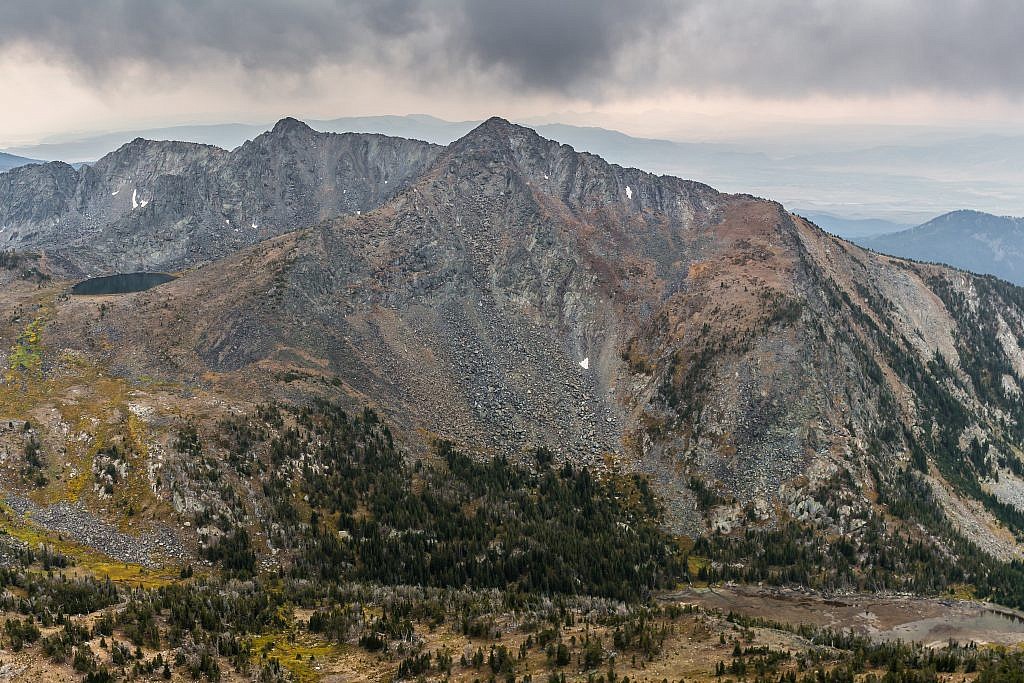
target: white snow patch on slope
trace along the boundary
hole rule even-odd
[[[131,202],[132,200],[132,209],[136,209],[139,206],[137,198],[137,189],[133,188],[132,197]]]
[[[584,370],[589,369],[589,357],[586,357],[579,363],[580,367],[584,369]]]
[[[120,190],[117,190],[113,192],[112,191],[111,196],[115,196],[118,195]]]
[[[631,187],[627,185],[625,189],[625,194],[626,192],[627,199],[632,199],[633,193]]]

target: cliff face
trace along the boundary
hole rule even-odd
[[[188,143],[135,140],[80,171],[62,163],[27,166],[0,175],[0,248],[47,251],[53,261],[72,273],[94,274],[135,270],[178,270],[224,256],[244,247],[325,218],[377,208],[433,160],[440,148],[424,143],[375,135],[318,133],[294,119],[284,119],[270,131],[232,151]]]

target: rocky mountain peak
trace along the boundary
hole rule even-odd
[[[462,187],[461,196],[465,197],[467,192],[483,192],[492,197],[518,197],[528,204],[546,205],[545,211],[568,211],[606,228],[633,223],[637,228],[655,213],[668,216],[675,225],[684,225],[692,221],[694,213],[711,211],[718,203],[719,193],[706,185],[676,178],[662,177],[634,168],[625,168],[608,162],[600,157],[543,137],[534,130],[499,117],[491,117],[460,139],[449,145],[440,157],[437,165],[448,177],[447,184]]]
[[[269,133],[271,135],[277,137],[299,135],[311,135],[317,132],[305,123],[293,117],[284,117],[276,123]]]
[[[484,121],[464,136],[461,140],[474,139],[478,139],[490,137],[503,138],[507,139],[511,135],[517,130],[533,132],[532,130],[517,125],[512,123],[506,119],[496,116],[492,116]]]
[[[182,142],[136,139],[78,171],[67,165],[18,168],[0,176],[0,249],[43,250],[71,274],[104,274],[129,270],[174,270],[211,261],[273,236],[340,216],[373,210],[407,186],[435,160],[441,148],[427,143],[377,135],[319,133],[294,118],[286,118],[266,133],[230,152],[213,146]]]
[[[553,146],[557,148],[559,145],[543,138],[532,129],[512,123],[500,117],[491,117],[449,146],[447,156],[458,157],[475,157],[483,161],[496,162],[500,160],[516,162],[521,155],[516,153],[523,149],[543,150]]]
[[[223,154],[224,150],[213,146],[187,142],[151,140],[139,137],[103,157],[89,166],[112,182],[130,181],[135,174],[149,179],[160,175],[180,172],[191,163],[198,161],[204,161]]]

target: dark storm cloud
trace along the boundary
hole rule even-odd
[[[339,62],[387,54],[390,42],[418,32],[429,17],[415,1],[385,0],[364,3],[309,0],[299,3],[258,0],[94,0],[42,0],[38,2],[9,2],[0,6],[0,45],[25,44],[88,72],[105,76],[126,63],[139,62],[174,71],[204,65],[215,68],[230,60],[252,70],[299,72],[321,62]]]
[[[401,0],[272,2],[268,0],[39,0],[0,4],[0,47],[26,46],[100,81],[113,77],[123,65],[141,64],[175,77],[232,64],[254,74],[300,76],[317,65],[374,66],[414,76],[426,85],[480,76],[509,89],[573,94],[587,97],[679,91],[734,91],[742,94],[790,96],[816,93],[869,95],[897,91],[1024,94],[1024,4],[1017,0],[804,0],[562,0]]]
[[[547,0],[519,0],[515,2],[476,2],[468,0],[462,6],[460,29],[453,40],[459,52],[478,65],[505,70],[525,84],[558,90],[582,82],[597,83],[614,73],[623,54],[632,50],[642,51],[639,41],[654,37],[673,15],[673,4],[667,0],[624,1],[620,0],[569,0],[562,2]],[[679,8],[686,8],[684,3],[674,3]]]

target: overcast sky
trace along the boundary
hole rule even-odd
[[[365,2],[318,0],[89,0],[10,0],[0,4],[0,146],[38,141],[43,135],[198,122],[260,122],[287,115],[311,118],[390,113],[427,113],[457,121],[497,114],[520,120],[559,120],[613,127],[635,134],[682,138],[723,137],[777,124],[889,123],[991,130],[1020,126],[1024,82],[1024,3],[1019,0],[590,0],[369,0]]]

